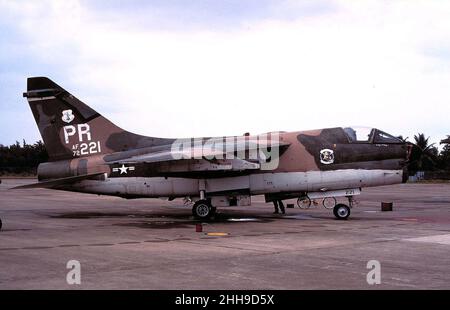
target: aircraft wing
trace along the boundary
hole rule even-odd
[[[144,163],[156,167],[158,171],[163,172],[227,171],[239,171],[260,169],[260,160],[264,160],[270,155],[263,151],[269,147],[272,149],[276,147],[280,149],[288,147],[290,143],[280,142],[275,143],[267,140],[251,141],[236,142],[232,145],[223,144],[220,148],[196,147],[181,149],[175,149],[133,156],[128,158],[111,161],[110,164],[135,164]],[[253,160],[246,160],[233,156],[235,152],[243,154],[253,152]]]
[[[98,173],[95,173],[77,176],[62,178],[54,179],[47,181],[43,181],[35,183],[23,185],[11,188],[12,189],[21,189],[42,188],[52,188],[63,185],[72,184],[72,183],[87,179],[92,179],[105,174],[102,172]]]
[[[112,164],[136,164],[143,163],[156,168],[154,169],[160,172],[173,172],[206,171],[222,171],[226,170],[235,171],[240,171],[260,168],[260,164],[256,162],[253,162],[237,158],[227,159],[212,159],[210,160],[202,158],[192,158],[188,157],[174,158],[170,152],[163,152],[163,153],[140,155],[142,156],[136,156],[121,160],[110,162]]]
[[[122,159],[111,161],[110,163],[128,164],[131,163],[155,163],[191,159],[205,159],[207,160],[231,158],[236,156],[229,156],[236,152],[257,152],[260,150],[259,154],[254,155],[263,155],[264,151],[261,151],[268,148],[283,148],[288,147],[291,143],[281,142],[273,142],[266,140],[261,140],[255,141],[249,140],[251,141],[238,141],[238,143],[222,144],[220,148],[197,147],[193,147],[181,149],[172,149],[164,151],[144,154]]]

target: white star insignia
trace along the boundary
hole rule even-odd
[[[128,167],[125,167],[124,163],[122,166],[123,167],[119,167],[120,173],[120,174],[124,174],[123,173],[127,174]]]
[[[130,171],[134,171],[135,169],[135,167],[133,166],[126,167],[123,163],[121,167],[117,167],[112,169],[113,172],[119,172],[120,170],[120,174],[127,174],[129,170]]]

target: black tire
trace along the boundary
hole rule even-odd
[[[195,218],[200,219],[206,220],[210,218],[215,212],[214,208],[213,208],[208,200],[200,200],[196,202],[195,202],[192,209],[192,213]]]
[[[0,231],[2,228],[2,220],[0,218]]]
[[[343,204],[338,204],[333,208],[333,212],[335,216],[338,220],[346,220],[350,215],[350,209],[347,205]]]

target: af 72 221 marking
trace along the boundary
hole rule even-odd
[[[97,142],[84,143],[78,144],[74,144],[72,147],[73,155],[74,157],[84,155],[99,153],[101,152],[101,146],[100,141],[95,141]]]
[[[74,157],[99,153],[101,153],[101,145],[100,141],[93,141],[88,143],[83,141],[84,135],[87,141],[91,141],[91,135],[90,128],[89,124],[83,123],[85,124],[77,124],[77,126],[72,125],[68,125],[63,127],[65,143],[69,145],[70,137],[75,136],[78,132],[78,143],[72,145],[72,151]]]

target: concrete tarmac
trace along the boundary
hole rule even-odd
[[[286,215],[272,215],[272,204],[265,204],[262,196],[255,196],[251,207],[220,208],[215,221],[203,225],[203,232],[195,232],[195,225],[201,223],[191,218],[191,210],[179,200],[170,202],[157,199],[126,200],[121,198],[75,193],[44,189],[20,190],[8,190],[14,186],[35,180],[3,179],[0,185],[0,215],[4,226],[0,234],[0,289],[280,289],[450,289],[450,184],[408,184],[364,189],[349,219],[345,221],[335,220],[331,210],[324,209],[320,204],[307,210],[288,208]],[[69,260],[78,260],[81,265],[81,284],[69,285],[65,278],[70,270],[65,267]],[[381,268],[381,284],[369,285],[367,281],[367,263],[372,260],[379,261]],[[394,212],[380,212],[381,201],[394,202]]]

